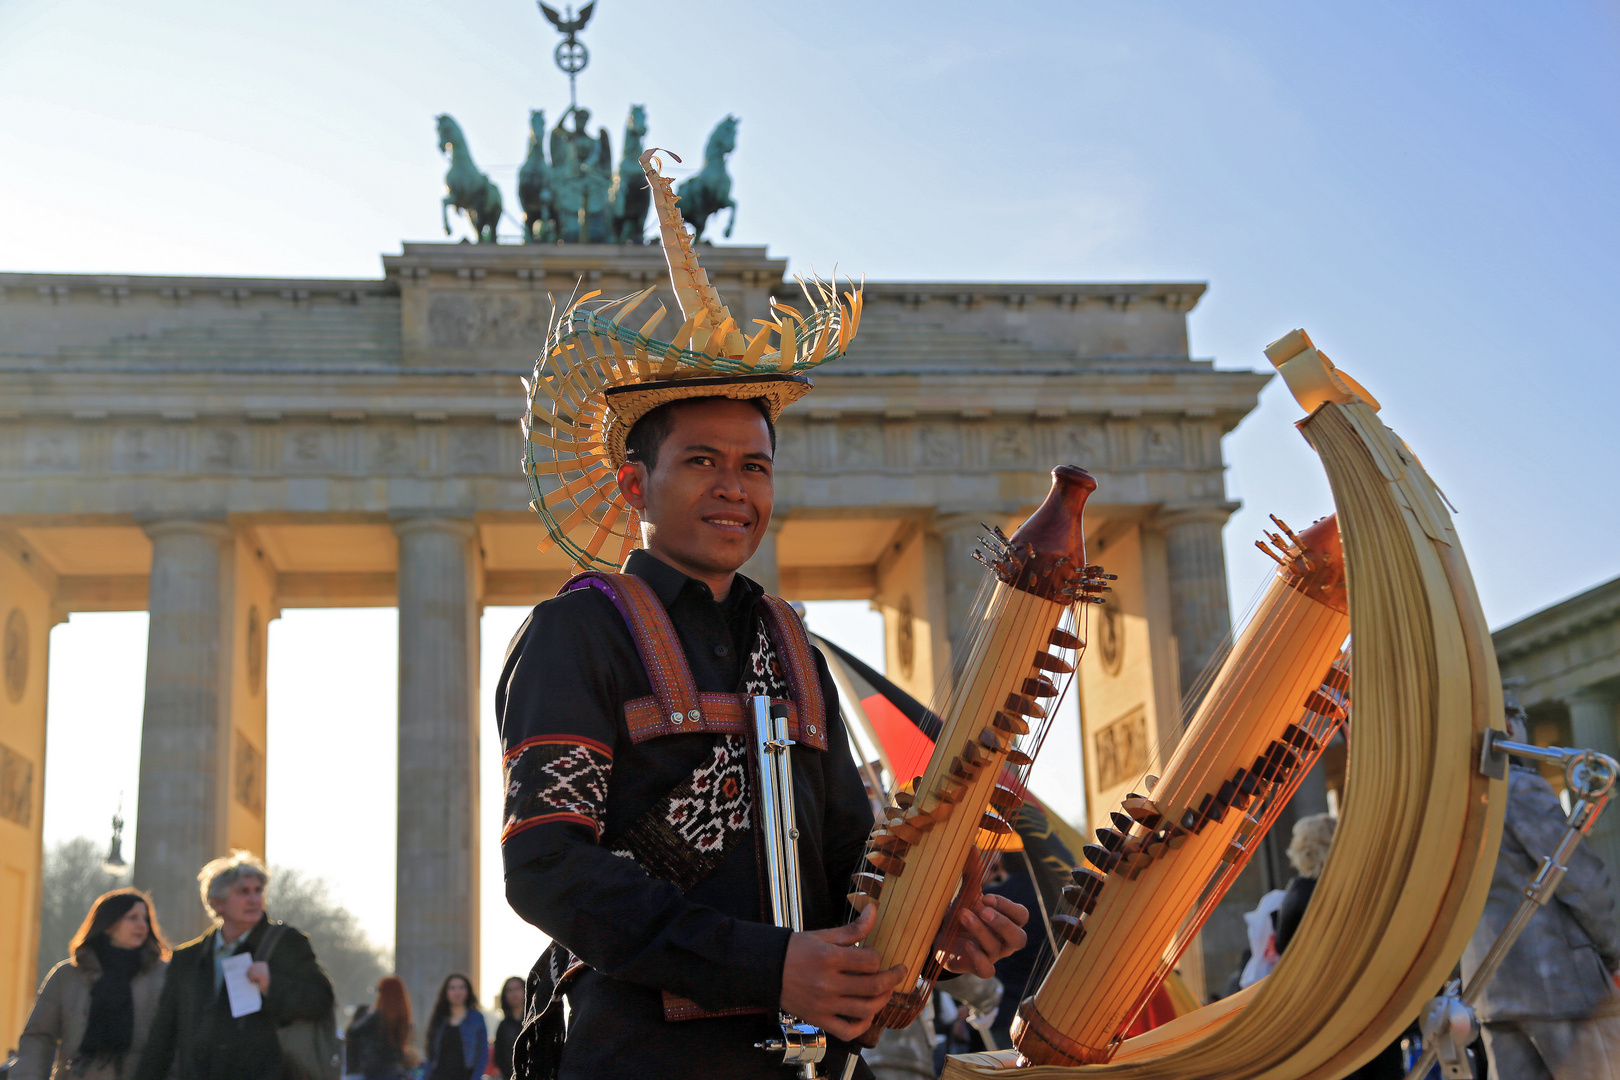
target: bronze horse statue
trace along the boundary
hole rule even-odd
[[[545,117],[543,110],[532,110],[530,114],[530,136],[527,156],[518,173],[518,194],[525,220],[524,242],[529,243],[556,240],[551,169],[547,164],[545,155],[546,135]]]
[[[445,176],[446,193],[441,203],[441,216],[445,234],[451,235],[447,209],[454,207],[466,214],[476,234],[479,243],[497,243],[496,230],[502,214],[502,200],[499,190],[488,175],[479,171],[473,161],[465,137],[456,121],[447,114],[441,114],[436,119],[440,151],[450,153],[451,165]]]
[[[725,156],[735,150],[737,118],[729,115],[718,124],[707,140],[702,167],[698,172],[681,183],[677,190],[682,214],[694,229],[694,241],[701,240],[708,218],[729,207],[731,214],[723,236],[730,238],[735,221],[736,205],[731,197],[731,181],[726,168]]]
[[[622,143],[620,164],[614,177],[610,203],[611,230],[613,242],[640,244],[644,241],[645,221],[651,199],[648,182],[639,162],[647,129],[644,105],[632,105],[627,120]]]

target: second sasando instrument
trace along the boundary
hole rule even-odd
[[[1119,1046],[1121,1035],[1168,973],[1256,848],[1289,792],[1323,750],[1330,724],[1344,713],[1338,687],[1347,682],[1347,672],[1333,667],[1350,628],[1338,524],[1331,516],[1296,536],[1289,532],[1276,577],[1209,688],[1162,775],[1125,799],[1111,828],[1099,831],[1099,844],[1086,846],[1087,867],[1077,868],[1054,924],[1062,949],[1036,995],[1020,1005],[1012,1036],[1026,1058],[1044,1064],[1081,1064],[1107,1061]]]

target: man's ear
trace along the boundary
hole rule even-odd
[[[616,473],[616,480],[629,506],[639,512],[645,509],[646,501],[645,491],[646,477],[646,466],[639,463],[626,462],[620,466]]]

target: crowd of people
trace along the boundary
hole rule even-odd
[[[380,979],[373,1002],[359,1006],[338,1041],[332,987],[304,933],[270,919],[263,900],[270,870],[244,851],[210,862],[198,875],[200,898],[215,925],[199,938],[171,950],[149,894],[134,888],[115,889],[96,899],[69,945],[69,955],[45,977],[7,1080],[275,1080],[330,1075],[340,1067],[343,1080],[472,1080],[491,1074],[510,1080],[525,1007],[525,980],[509,977],[500,989],[498,1024],[491,1034],[470,977],[458,972],[445,976],[423,1030],[417,1031],[407,986],[397,975]],[[1582,845],[1555,900],[1531,925],[1479,1004],[1486,1058],[1494,1076],[1534,1080],[1620,1074],[1620,998],[1615,985],[1620,943],[1603,863]],[[1011,1008],[1026,991],[1040,941],[1032,938],[1025,947],[995,963],[996,978],[959,977],[909,1029],[890,1032],[865,1056],[878,1080],[936,1076],[944,1051],[1007,1048]],[[1476,968],[1564,826],[1564,812],[1548,783],[1533,769],[1514,764],[1503,847],[1485,916],[1461,963],[1464,977]],[[1297,821],[1287,853],[1297,875],[1249,915],[1251,951],[1231,991],[1268,975],[1297,933],[1331,849],[1337,819],[1321,813]],[[1039,904],[1029,870],[1015,863],[990,888],[1031,906]],[[1405,1066],[1400,1039],[1354,1074],[1361,1080],[1401,1077]],[[1510,706],[1506,727],[1520,741],[1526,738],[1523,714]]]
[[[359,1007],[339,1040],[333,988],[305,934],[270,918],[263,903],[269,868],[245,851],[209,862],[198,875],[200,898],[215,925],[199,938],[174,948],[164,936],[151,896],[136,888],[116,888],[95,900],[69,946],[69,956],[51,969],[41,987],[5,1080],[290,1080],[339,1074],[346,1080],[473,1080],[492,1074],[510,1080],[523,1011],[525,982],[515,976],[504,983],[493,1044],[472,983],[464,973],[445,977],[423,1032],[416,1031],[407,986],[395,975],[379,980],[374,1001]]]

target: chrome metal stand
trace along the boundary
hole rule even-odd
[[[1562,765],[1568,788],[1578,797],[1569,814],[1568,828],[1554,852],[1546,857],[1536,878],[1528,885],[1522,902],[1463,991],[1455,980],[1425,1008],[1422,1024],[1424,1052],[1404,1080],[1420,1080],[1438,1060],[1444,1080],[1473,1080],[1474,1074],[1466,1049],[1480,1029],[1472,1008],[1529,922],[1530,918],[1553,897],[1580,839],[1590,830],[1611,796],[1620,767],[1614,759],[1592,750],[1544,747],[1510,741],[1502,731],[1490,730],[1484,736],[1479,767],[1480,773],[1500,779],[1506,778],[1509,756]]]
[[[775,925],[797,932],[803,929],[797,840],[800,834],[795,822],[792,768],[786,706],[773,707],[769,696],[754,696],[750,701],[759,772],[759,793],[767,876],[770,883],[772,913]],[[828,1044],[825,1032],[784,1012],[778,1012],[783,1037],[755,1044],[758,1049],[782,1054],[782,1063],[796,1067],[801,1080],[817,1080],[816,1066],[825,1057]],[[854,1057],[845,1071],[846,1077],[852,1073]]]

